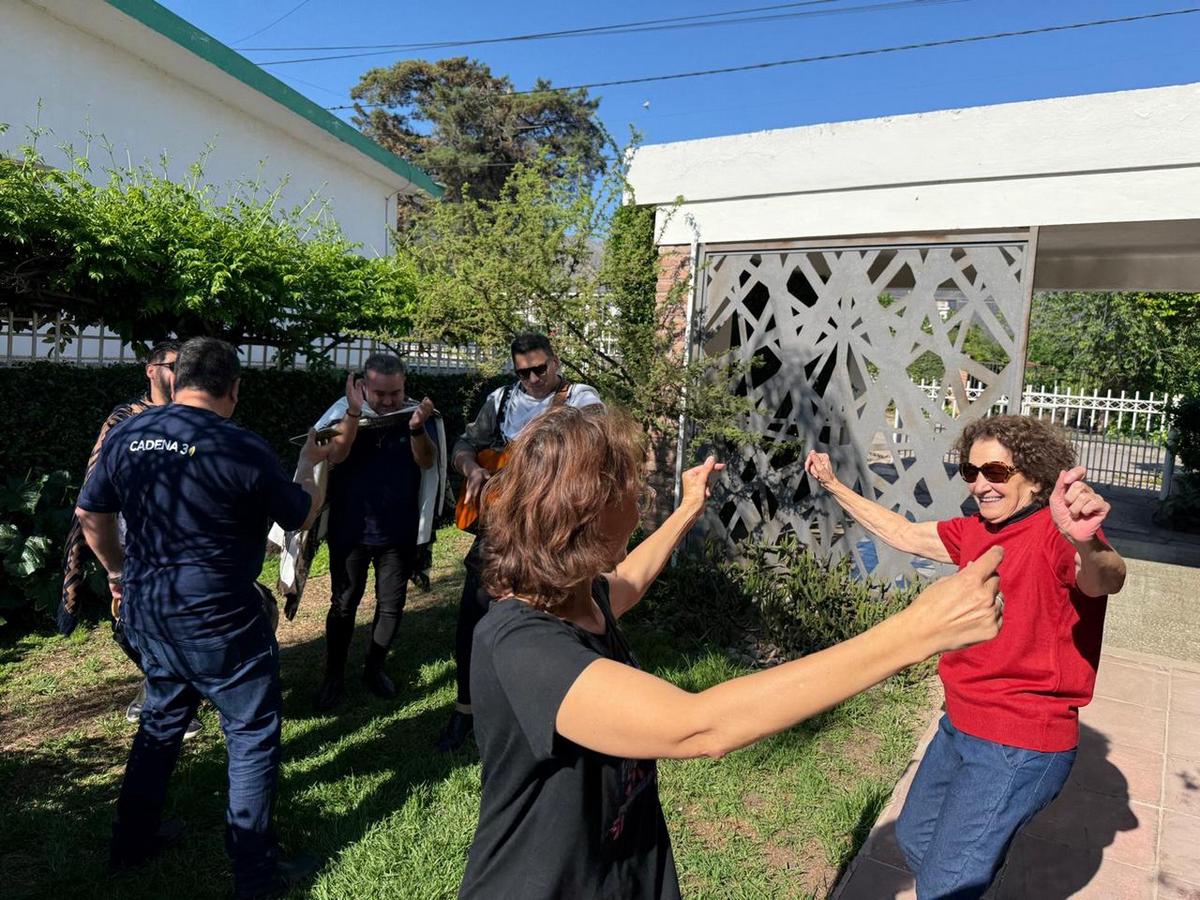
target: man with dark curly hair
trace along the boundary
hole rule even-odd
[[[897,840],[916,879],[918,898],[981,898],[993,880],[1018,829],[1055,798],[1066,781],[1076,755],[1079,709],[1091,700],[1100,653],[1107,596],[1122,589],[1126,566],[1100,530],[1111,506],[1085,482],[1071,445],[1053,426],[1028,416],[998,416],[969,423],[957,442],[961,474],[978,506],[978,515],[917,523],[862,497],[836,479],[828,454],[809,452],[805,468],[868,532],[901,551],[962,567],[996,545],[1005,549],[999,572],[1004,604],[1003,628],[994,640],[943,655],[938,670],[945,689],[945,715],[922,761],[896,825]]]

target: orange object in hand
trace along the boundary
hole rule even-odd
[[[456,526],[460,529],[469,531],[474,528],[479,517],[480,507],[478,502],[469,502],[466,498],[466,492],[465,487],[458,498],[456,506]],[[500,450],[486,449],[478,451],[476,455],[477,462],[492,475],[501,470],[508,461],[509,446]]]

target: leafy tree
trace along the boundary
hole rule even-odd
[[[422,167],[446,185],[445,199],[457,203],[468,193],[479,200],[497,200],[516,165],[541,160],[541,167],[560,177],[569,172],[587,180],[603,171],[606,136],[596,117],[599,100],[590,98],[586,90],[552,91],[550,82],[539,78],[531,92],[517,92],[508,76],[494,76],[487,65],[463,56],[435,61],[414,59],[367,71],[350,93],[357,102],[354,124],[383,146]]]
[[[1101,293],[1065,292],[1038,295],[1032,310],[1029,348],[1030,378],[1047,381],[1057,381],[1075,386],[1187,394],[1200,393],[1200,295],[1184,293]]]
[[[398,257],[362,258],[316,197],[302,208],[282,209],[279,189],[265,193],[255,184],[240,185],[224,200],[203,178],[202,163],[192,165],[188,179],[179,184],[148,168],[108,170],[105,182],[94,185],[89,160],[69,151],[67,168],[47,166],[34,146],[26,146],[20,159],[0,161],[0,304],[18,312],[39,307],[65,310],[79,328],[102,321],[128,341],[154,340],[168,333],[218,336],[236,343],[255,342],[277,347],[285,360],[295,353],[319,355],[312,345],[332,336],[362,333],[388,337],[406,332],[414,287],[413,273]]]
[[[737,427],[750,405],[727,388],[734,371],[721,359],[695,359],[685,364],[682,351],[688,283],[680,280],[663,296],[657,296],[658,256],[654,243],[654,210],[619,206],[627,191],[622,165],[613,163],[594,192],[578,191],[579,169],[544,157],[517,166],[497,198],[489,200],[466,194],[460,204],[433,204],[416,218],[401,247],[420,274],[419,300],[414,309],[414,330],[420,337],[457,344],[472,341],[493,352],[499,367],[514,333],[531,328],[551,334],[570,377],[595,385],[603,396],[626,408],[648,429],[672,433],[684,408],[696,428],[696,441],[732,440],[742,444],[752,439]]]

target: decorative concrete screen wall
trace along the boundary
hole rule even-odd
[[[803,474],[803,458],[809,447],[828,451],[841,480],[887,507],[916,520],[956,516],[967,493],[947,456],[966,419],[981,416],[1003,395],[1020,396],[1031,289],[1031,235],[1024,233],[945,243],[884,244],[816,242],[808,245],[710,249],[702,255],[697,312],[699,350],[708,355],[728,354],[754,366],[732,388],[752,398],[759,411],[746,425],[765,440],[731,460],[707,522],[709,532],[733,541],[749,537],[771,542],[790,532],[820,555],[852,554],[860,569],[891,577],[914,574],[909,559],[878,542],[873,550],[865,532],[842,514],[834,501]],[[932,374],[941,380],[952,400],[931,397],[919,382]],[[970,356],[982,348],[1001,363],[987,367]],[[968,379],[983,389],[967,394]]]

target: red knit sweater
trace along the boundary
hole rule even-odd
[[[1020,520],[996,526],[974,516],[938,522],[938,532],[953,562],[960,567],[1000,544],[1006,552],[999,569],[1001,591],[1005,600],[1003,627],[994,640],[943,655],[938,669],[945,688],[947,714],[955,727],[967,734],[1007,745],[1045,752],[1069,750],[1078,744],[1078,710],[1091,701],[1100,653],[1107,597],[1089,597],[1078,589],[1075,578],[1075,548],[1057,531],[1047,507]]]

